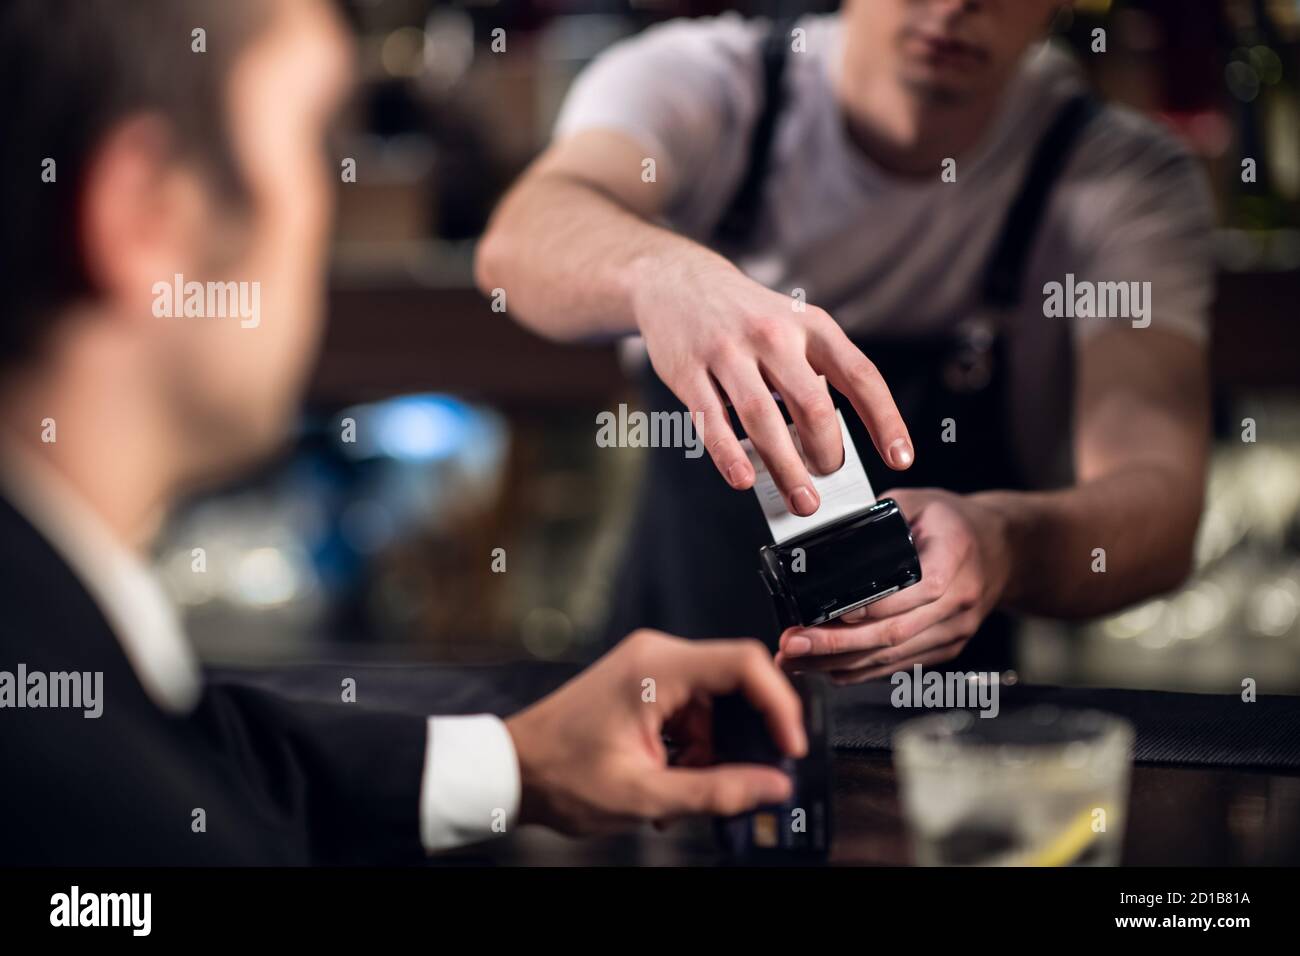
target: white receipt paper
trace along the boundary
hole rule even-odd
[[[820,506],[812,516],[802,517],[790,512],[770,473],[748,438],[741,442],[755,469],[756,475],[754,490],[775,543],[781,543],[791,538],[864,510],[875,503],[876,499],[842,414],[837,411],[844,451],[844,462],[837,471],[829,475],[817,475],[810,469],[815,489],[820,498]],[[796,429],[792,424],[789,431],[801,456],[806,460]]]

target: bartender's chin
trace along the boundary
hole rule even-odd
[[[905,70],[901,78],[902,86],[919,100],[939,105],[952,106],[962,105],[975,97],[975,92],[970,83],[941,75],[923,68],[919,70]]]

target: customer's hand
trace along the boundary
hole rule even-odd
[[[787,775],[772,767],[740,764],[711,766],[711,698],[739,691],[764,715],[775,742],[788,756],[803,756],[807,746],[799,697],[761,643],[745,640],[687,641],[651,631],[637,631],[570,683],[506,721],[518,754],[523,788],[521,823],[541,823],[566,833],[581,834],[615,831],[642,820],[663,821],[694,814],[730,815],[789,798],[792,785]],[[681,766],[670,766],[662,735],[666,729],[682,749]]]
[[[793,299],[763,287],[727,263],[702,265],[696,256],[677,264],[656,260],[653,273],[635,278],[635,318],[656,372],[693,415],[702,432],[703,441],[719,471],[734,489],[748,489],[756,475],[728,421],[724,403],[729,399],[761,459],[765,462],[792,513],[807,517],[821,505],[807,467],[825,475],[838,469],[845,458],[834,405],[822,376],[851,400],[885,462],[893,469],[909,468],[914,454],[910,438],[888,388],[875,367],[826,312],[812,305],[796,312]],[[801,459],[772,395],[776,390],[789,410],[808,461]]]
[[[781,637],[778,661],[790,671],[822,670],[837,684],[851,684],[886,676],[917,664],[928,665],[949,661],[963,649],[990,611],[999,603],[1010,573],[1010,550],[1001,513],[980,503],[980,496],[963,496],[935,489],[901,489],[882,496],[895,498],[909,522],[921,562],[922,580],[916,585],[818,628],[788,628]]]

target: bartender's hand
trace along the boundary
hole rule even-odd
[[[807,749],[800,702],[792,686],[760,643],[746,640],[686,641],[649,630],[632,633],[597,663],[551,695],[506,721],[517,751],[522,779],[521,823],[540,823],[566,833],[581,834],[615,831],[642,820],[663,821],[690,814],[732,815],[790,797],[790,778],[774,767],[740,764],[707,766],[711,759],[711,697],[740,691],[764,715],[773,738],[784,753],[799,758]],[[669,766],[662,735],[666,729],[682,751],[678,766]]]
[[[807,517],[821,505],[807,467],[825,475],[842,466],[844,453],[833,402],[821,375],[851,400],[885,462],[893,469],[909,468],[915,454],[909,436],[887,386],[877,369],[826,312],[809,304],[803,312],[794,311],[792,299],[754,282],[720,257],[715,264],[694,256],[680,262],[656,260],[653,273],[635,277],[634,314],[655,371],[700,423],[704,444],[720,472],[734,489],[749,489],[755,480],[754,469],[737,440],[726,415],[725,404],[729,401],[793,513]],[[771,391],[778,391],[789,409],[807,457],[807,464],[800,458]]]
[[[961,651],[989,612],[999,603],[1010,573],[1010,552],[1002,514],[981,504],[979,496],[963,496],[936,489],[900,489],[881,496],[895,498],[911,526],[921,564],[922,580],[915,585],[821,627],[787,629],[781,637],[778,661],[789,670],[824,670],[835,683],[850,684],[886,676],[917,664],[932,665],[949,661]]]

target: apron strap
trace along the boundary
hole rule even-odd
[[[1009,210],[993,253],[986,266],[981,296],[986,304],[999,311],[1012,310],[1020,304],[1024,275],[1029,253],[1042,221],[1054,185],[1080,137],[1101,109],[1101,102],[1088,91],[1076,95],[1067,101],[1037,145],[1019,192]]]
[[[784,104],[783,77],[790,49],[791,33],[798,18],[790,17],[773,21],[763,45],[761,61],[762,82],[760,111],[750,136],[747,165],[741,182],[715,228],[714,241],[722,245],[742,243],[750,237],[755,226],[762,203],[762,190],[767,176],[778,117]]]

